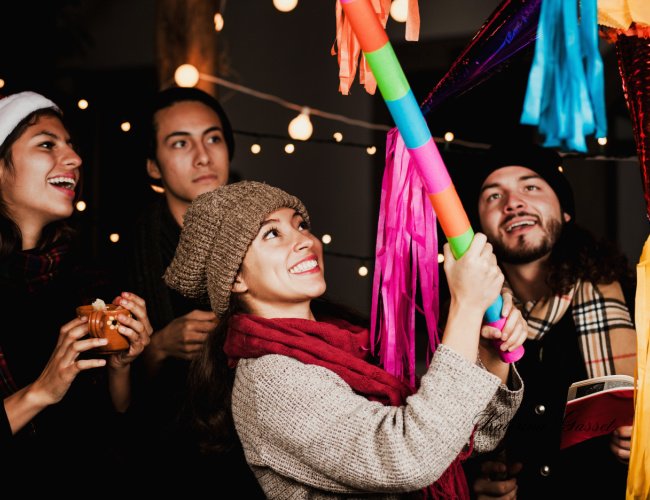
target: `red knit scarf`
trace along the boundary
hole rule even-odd
[[[414,392],[412,388],[382,369],[370,363],[369,333],[367,329],[353,325],[341,319],[328,319],[324,322],[292,318],[269,319],[247,314],[237,314],[231,319],[224,350],[233,368],[239,359],[257,358],[269,354],[279,354],[293,358],[303,363],[324,367],[339,375],[355,392],[373,401],[379,401],[385,405],[398,406],[405,404],[406,398]],[[423,498],[442,499],[469,499],[469,491],[461,463],[471,452],[471,441],[469,450],[461,453],[435,483],[422,490]]]

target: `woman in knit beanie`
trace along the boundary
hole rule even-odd
[[[130,404],[130,363],[142,352],[151,332],[143,299],[125,292],[114,301],[132,312],[133,317],[118,316],[119,330],[129,341],[129,350],[102,356],[92,350],[106,345],[106,339],[88,338],[88,318],[74,319],[76,307],[96,299],[98,290],[109,292],[104,282],[97,284],[96,273],[87,272],[72,255],[70,231],[63,223],[71,215],[79,188],[81,159],[74,149],[60,110],[52,101],[37,93],[26,91],[0,99],[0,293],[2,297],[3,323],[0,329],[0,390],[3,400],[0,410],[0,441],[3,454],[4,483],[20,482],[22,493],[46,483],[51,493],[59,482],[42,481],[80,468],[83,460],[93,463],[109,463],[114,457],[108,450],[118,412],[124,412]],[[21,481],[26,473],[31,481]]]
[[[445,268],[452,292],[452,306],[443,339],[417,391],[371,363],[368,329],[331,311],[321,315],[314,306],[326,289],[321,242],[310,231],[310,217],[301,200],[265,183],[245,181],[227,185],[198,197],[188,209],[176,254],[163,279],[183,295],[208,301],[222,321],[191,368],[192,397],[190,411],[194,412],[197,430],[203,434],[206,449],[217,447],[227,438],[228,419],[232,418],[249,463],[268,498],[333,498],[371,495],[375,498],[394,498],[412,492],[435,498],[467,498],[467,486],[458,473],[460,457],[472,450],[485,451],[496,446],[521,400],[522,387],[516,370],[501,362],[497,352],[481,350],[482,364],[477,362],[480,337],[495,338],[495,329],[481,328],[482,314],[499,293],[503,279],[485,236],[478,234],[467,253],[456,262],[446,246]],[[525,340],[525,325],[514,308],[509,308],[506,347],[517,347]]]

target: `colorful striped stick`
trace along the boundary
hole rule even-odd
[[[424,118],[386,34],[368,0],[340,0],[341,4],[376,80],[381,93],[427,190],[428,195],[455,258],[462,256],[468,249],[474,236],[471,225]],[[501,317],[502,299],[500,295],[486,312],[484,318],[485,323],[502,330],[506,319]],[[521,358],[524,352],[523,345],[510,352],[498,351],[505,362],[513,362]]]

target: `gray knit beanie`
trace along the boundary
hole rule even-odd
[[[220,187],[197,197],[185,213],[183,228],[174,258],[164,274],[166,284],[187,297],[209,302],[213,311],[220,317],[228,309],[232,286],[248,248],[259,232],[262,223],[270,213],[281,208],[293,208],[309,223],[309,215],[303,203],[297,198],[280,189],[261,182],[241,181]]]

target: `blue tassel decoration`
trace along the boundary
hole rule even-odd
[[[598,47],[597,0],[580,0],[581,11],[579,16],[577,0],[542,0],[534,57],[530,73],[521,119],[521,124],[538,126],[538,130],[545,138],[544,146],[570,151],[587,152],[585,135],[594,134],[598,137],[606,137],[607,125],[604,98],[604,76],[602,59]]]

